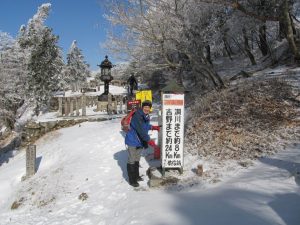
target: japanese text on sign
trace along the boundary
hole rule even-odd
[[[183,166],[183,139],[184,117],[184,94],[163,94],[163,111],[162,115],[163,129],[162,152],[162,163],[164,168],[177,168]]]

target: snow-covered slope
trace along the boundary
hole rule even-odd
[[[300,224],[300,143],[296,144],[276,155],[256,162],[248,169],[239,169],[234,166],[224,168],[224,176],[218,183],[208,183],[202,178],[195,177],[191,170],[194,164],[200,161],[196,157],[186,156],[186,165],[183,178],[194,180],[198,184],[191,187],[182,185],[174,188],[162,189],[147,189],[143,191],[136,191],[127,183],[126,168],[127,154],[125,150],[124,139],[120,129],[120,119],[103,122],[88,122],[68,128],[49,133],[36,143],[37,147],[38,171],[32,178],[21,182],[21,178],[25,173],[25,154],[23,150],[0,167],[0,224],[29,225],[52,225],[56,224],[71,225],[75,224],[90,225],[123,225],[128,224],[151,225],[180,225],[203,224],[208,225],[227,224],[236,225],[281,224],[296,225]],[[141,172],[143,175],[150,164],[143,156]],[[17,209],[11,210],[12,203],[16,201],[20,203]],[[147,178],[142,185],[146,187]]]

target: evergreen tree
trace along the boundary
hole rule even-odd
[[[52,30],[46,27],[39,43],[32,50],[30,60],[28,66],[29,71],[27,79],[27,85],[26,90],[29,96],[30,97],[35,100],[37,108],[37,114],[42,106],[46,106],[48,103],[52,94],[52,92],[58,90],[58,86],[61,74],[61,70],[63,65],[63,61],[60,52],[59,48],[57,46],[58,37],[52,34]]]
[[[36,109],[36,113],[38,114],[42,107],[48,105],[52,92],[59,88],[59,83],[62,78],[61,72],[63,65],[63,59],[61,55],[61,51],[57,45],[58,40],[58,36],[55,36],[50,28],[45,26],[44,23],[49,14],[51,4],[47,3],[40,6],[37,13],[29,21],[27,27],[23,26],[20,31],[19,39],[18,40],[21,46],[29,52],[28,71],[26,82],[26,95],[35,103]]]
[[[10,48],[12,48],[15,42],[15,41],[8,33],[4,32],[3,33],[0,29],[0,52],[2,52]]]
[[[0,125],[3,125],[12,129],[14,125],[15,116],[17,108],[21,105],[24,100],[24,87],[26,72],[26,59],[27,61],[26,53],[12,37],[5,33],[0,33],[0,96]]]
[[[86,86],[86,79],[89,75],[90,77],[90,72],[88,68],[88,64],[84,61],[84,57],[81,50],[77,47],[77,42],[74,40],[71,45],[71,46],[67,55],[66,78],[68,83],[70,84],[72,91],[79,91],[80,89],[81,88]]]

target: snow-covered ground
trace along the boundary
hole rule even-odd
[[[145,180],[142,184],[146,190],[137,191],[127,183],[126,162],[127,156],[123,135],[120,131],[120,119],[115,119],[103,122],[87,122],[71,127],[49,133],[36,142],[38,169],[36,174],[29,179],[21,182],[21,178],[25,173],[25,152],[21,151],[8,161],[0,166],[0,224],[29,225],[71,225],[75,224],[90,225],[123,225],[127,224],[150,225],[190,225],[195,224],[215,225],[219,224],[244,225],[275,224],[300,225],[300,143],[295,143],[276,155],[256,161],[253,166],[247,168],[237,167],[234,163],[230,166],[224,167],[223,175],[218,182],[214,183],[195,175],[192,170],[200,161],[194,156],[186,155],[184,173],[181,178],[186,181],[190,180],[189,185],[180,184],[171,188],[152,189],[147,187],[148,178],[144,176]],[[140,171],[144,175],[146,170],[153,161],[149,161],[148,154],[152,152],[149,148],[143,154]],[[11,210],[13,201],[20,201],[21,205],[17,209]],[[207,162],[203,164],[205,169],[213,166]],[[80,195],[87,198],[85,201],[79,199]],[[155,139],[156,132],[150,134]]]

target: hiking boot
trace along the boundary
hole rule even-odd
[[[127,164],[127,170],[128,174],[129,184],[134,187],[138,187],[140,185],[137,182],[136,171],[135,164]]]
[[[137,179],[138,183],[140,181],[144,181],[144,179],[140,176],[138,176]]]
[[[135,161],[135,165],[134,163],[135,167],[136,175],[137,178],[135,179],[138,181],[143,181],[144,180],[139,174],[139,161]]]

